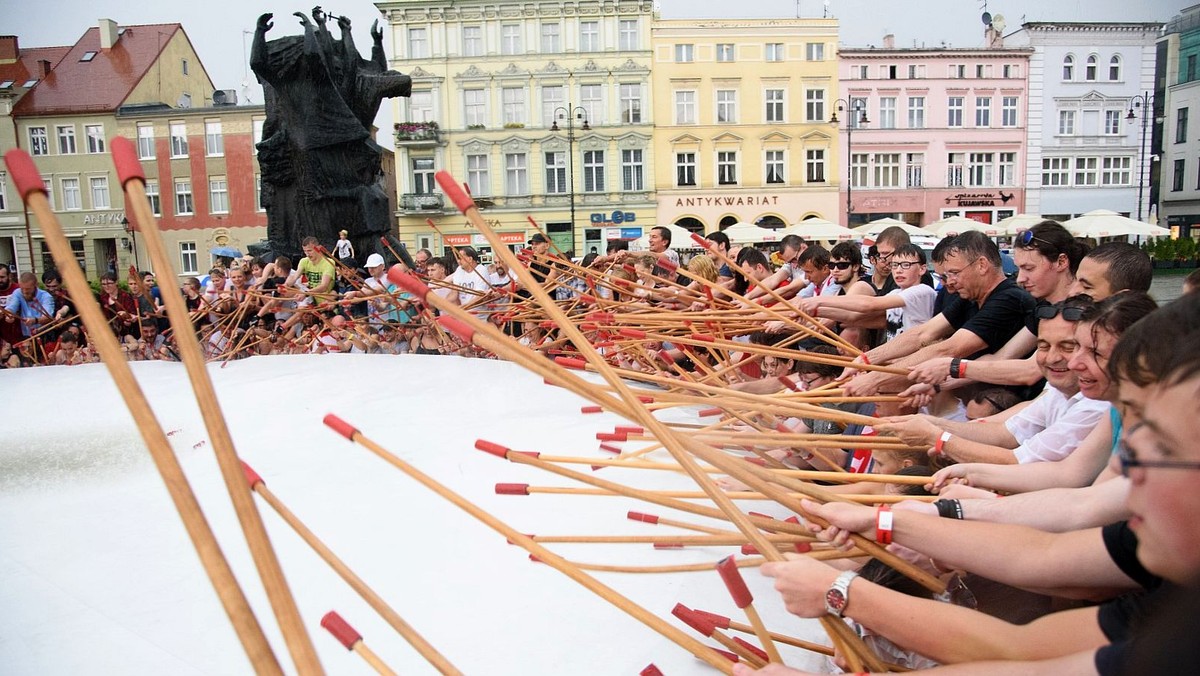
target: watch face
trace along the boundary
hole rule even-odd
[[[844,610],[847,601],[846,597],[842,591],[837,589],[829,589],[826,594],[826,606],[839,614]]]

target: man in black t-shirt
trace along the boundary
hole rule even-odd
[[[941,313],[928,322],[867,353],[865,360],[872,364],[914,365],[934,357],[970,357],[993,352],[1001,347],[1024,326],[1025,317],[1034,307],[1033,297],[1003,275],[998,246],[981,232],[967,232],[957,237],[946,252],[944,270],[948,283],[953,283],[960,300],[946,303]],[[909,387],[905,377],[869,372],[859,375],[846,383],[844,393],[848,396],[870,396],[883,391],[899,392]],[[978,308],[972,316],[968,303]]]

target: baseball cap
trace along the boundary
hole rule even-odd
[[[377,253],[372,253],[367,259],[365,265],[367,268],[371,268],[385,265],[385,261],[381,255]]]
[[[540,233],[536,233],[529,238],[529,244],[541,243],[550,241],[542,234]]]

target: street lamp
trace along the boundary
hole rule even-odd
[[[581,106],[571,106],[568,102],[567,106],[556,107],[553,112],[554,118],[550,131],[557,132],[561,130],[557,121],[565,119],[567,131],[568,153],[568,185],[570,205],[571,237],[571,249],[575,248],[576,201],[574,182],[574,149],[576,124],[577,120],[581,121],[580,131],[591,131],[587,117],[587,110]]]
[[[140,271],[140,264],[138,260],[135,230],[134,226],[127,217],[122,217],[122,225],[124,229],[130,236],[130,248],[134,256],[135,261],[135,265]]]
[[[1136,212],[1138,222],[1142,220],[1143,197],[1145,187],[1146,151],[1147,131],[1150,115],[1146,113],[1147,108],[1153,112],[1154,96],[1150,91],[1132,97],[1126,120],[1131,121],[1136,119],[1135,108],[1141,110],[1141,141],[1139,161],[1139,173],[1138,200]]]
[[[847,171],[846,226],[851,227],[851,215],[853,211],[852,199],[853,173],[852,158],[852,130],[860,125],[864,125],[869,123],[865,110],[864,100],[859,99],[853,100],[852,104],[845,99],[840,98],[835,101],[838,110],[831,117],[828,123],[836,125],[839,123],[837,112],[843,112],[846,107],[853,107],[852,116],[847,121],[847,155],[846,159]]]

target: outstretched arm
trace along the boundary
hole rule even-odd
[[[273,81],[275,74],[270,68],[265,35],[273,26],[273,13],[263,13],[258,19],[251,49],[250,62],[251,69],[262,81],[269,82]]]

